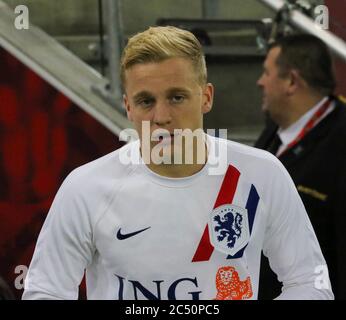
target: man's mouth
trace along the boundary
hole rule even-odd
[[[173,134],[168,134],[164,135],[159,135],[157,139],[154,140],[158,140],[158,143],[169,144],[174,142],[175,135]]]
[[[174,139],[174,134],[169,134],[164,135],[159,135],[158,137],[160,143],[161,141],[171,139],[171,140]]]

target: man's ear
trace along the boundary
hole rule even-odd
[[[297,70],[293,69],[289,71],[288,81],[289,79],[288,89],[288,93],[289,95],[293,95],[298,89],[305,85],[305,81],[302,78]]]
[[[202,112],[203,114],[207,113],[212,109],[214,94],[214,88],[212,84],[210,83],[208,83],[204,86],[202,94],[203,95],[202,108]]]
[[[132,118],[130,104],[128,98],[126,94],[123,94],[123,102],[126,110],[127,116],[127,118],[130,120],[128,121],[133,121]]]

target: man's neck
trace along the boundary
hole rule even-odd
[[[287,128],[297,121],[307,112],[313,108],[316,104],[322,100],[324,96],[320,94],[308,94],[310,95],[305,95],[297,97],[297,98],[292,100],[288,107],[289,113],[288,111],[286,116],[279,125],[280,128],[285,129]]]
[[[202,157],[203,161],[197,161],[198,157],[197,156],[197,149],[193,154],[193,163],[184,163],[174,164],[173,160],[171,164],[156,164],[151,162],[147,165],[149,169],[159,175],[166,177],[175,178],[179,178],[188,177],[193,175],[202,170],[207,162],[208,158],[208,153],[207,146],[205,142],[203,147],[205,151],[204,153],[204,157]],[[184,154],[182,158],[184,159]]]
[[[161,176],[173,178],[179,178],[188,177],[193,175],[202,170],[205,165],[206,164],[161,164],[163,165],[147,164],[148,168],[157,174]]]

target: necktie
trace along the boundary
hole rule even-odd
[[[282,143],[282,142],[278,134],[276,133],[274,138],[269,146],[268,145],[267,151],[271,152],[272,154],[276,155],[277,152],[279,148]]]

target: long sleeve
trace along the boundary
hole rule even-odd
[[[77,299],[79,285],[83,277],[85,268],[91,262],[94,250],[92,242],[92,229],[86,206],[78,191],[78,186],[71,181],[72,179],[67,178],[61,187],[56,196],[40,233],[36,246],[34,254],[25,282],[25,290],[22,299]]]
[[[327,267],[317,239],[303,204],[292,180],[286,170],[279,161],[275,161],[273,177],[268,186],[270,195],[266,200],[268,213],[269,213],[265,239],[264,240],[263,252],[269,259],[270,268],[277,274],[279,281],[283,283],[282,293],[276,299],[294,299],[298,300],[305,299],[333,299],[333,295],[330,284]]]

